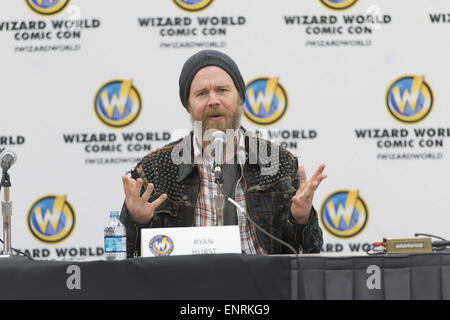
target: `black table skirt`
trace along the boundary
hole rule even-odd
[[[298,262],[292,255],[262,256],[232,254],[139,258],[116,261],[90,261],[86,262],[64,261],[32,261],[24,259],[0,259],[0,299],[140,299],[163,300],[260,300],[323,299],[399,299],[403,300],[416,299],[450,299],[450,253],[432,253],[432,254],[335,257],[316,255],[299,256]]]

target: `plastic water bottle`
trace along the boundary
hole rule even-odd
[[[106,226],[104,230],[104,241],[105,245],[104,252],[105,260],[119,260],[126,259],[127,255],[126,248],[126,231],[124,226],[119,219],[119,211],[111,211]]]

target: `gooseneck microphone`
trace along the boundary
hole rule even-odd
[[[221,185],[223,181],[222,169],[224,161],[224,149],[226,138],[225,133],[217,129],[211,136],[211,143],[214,148],[214,162],[213,166],[214,178],[216,183],[218,187],[218,194],[214,198],[214,205],[216,210],[217,226],[224,226],[224,217],[225,197]]]
[[[221,185],[223,183],[222,170],[224,154],[224,149],[226,138],[225,133],[217,129],[211,136],[211,142],[214,147],[214,153],[215,151],[214,160],[213,171],[215,175],[215,181],[218,187],[219,195],[220,196],[224,197],[223,202],[227,200],[239,209],[257,229],[271,238],[285,246],[295,255],[299,254],[292,246],[278,238],[272,235],[266,231],[254,222],[249,216],[245,209],[236,202],[236,201],[229,197],[225,197],[225,194]]]

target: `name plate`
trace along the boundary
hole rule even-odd
[[[141,229],[141,256],[144,257],[186,255],[213,254],[232,253],[242,253],[240,237],[239,226],[234,225],[232,226],[193,227],[161,228],[155,228]]]

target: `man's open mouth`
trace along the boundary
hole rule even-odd
[[[225,115],[211,115],[209,118],[209,119],[214,120],[220,120],[225,117],[223,116]]]

